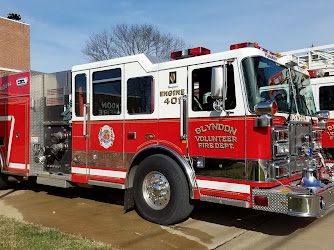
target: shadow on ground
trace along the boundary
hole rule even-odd
[[[229,206],[205,202],[196,201],[194,210],[190,216],[190,218],[197,220],[229,227],[233,227],[262,233],[267,235],[282,236],[290,235],[291,234],[299,229],[305,228],[316,220],[316,218],[302,218],[273,213],[266,212],[243,208]],[[87,188],[70,188],[66,189],[41,185],[26,182],[22,183],[12,183],[11,186],[15,190],[30,190],[36,192],[46,192],[48,195],[57,196],[70,199],[81,198],[104,203],[117,205],[122,207],[124,203],[124,190],[113,189],[101,187]],[[0,197],[1,199],[5,197]]]

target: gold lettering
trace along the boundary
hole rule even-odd
[[[211,129],[214,130],[218,130],[219,125],[218,127],[218,125],[220,124],[209,124],[211,125]]]
[[[201,129],[200,128],[197,128],[196,127],[195,132],[198,136],[201,132]]]
[[[200,127],[202,133],[207,132],[207,130],[205,130],[204,131],[203,126]]]

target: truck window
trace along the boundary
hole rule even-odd
[[[129,114],[149,114],[153,113],[154,109],[153,100],[153,76],[148,76],[146,77],[131,78],[127,82],[127,110]]]
[[[83,116],[84,108],[84,104],[86,104],[86,74],[79,74],[75,76],[75,113],[77,117],[81,117]]]
[[[212,67],[208,67],[206,68],[202,68],[193,70],[192,75],[192,91],[193,95],[192,104],[192,111],[210,111],[214,110],[213,107],[213,101],[211,97],[211,77]],[[234,78],[234,74],[233,65],[227,65],[227,99],[224,107],[228,110],[234,109],[236,106],[235,87]]]
[[[324,87],[320,87],[319,90],[319,98],[320,110],[334,110],[334,86],[326,86]]]
[[[92,82],[93,86],[93,116],[117,115],[121,115],[121,69],[115,69],[93,72],[93,78]]]

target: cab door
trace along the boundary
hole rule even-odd
[[[89,164],[87,152],[89,151],[90,137],[90,125],[89,127],[90,119],[90,108],[89,91],[90,93],[89,84],[89,73],[88,69],[83,71],[73,72],[72,77],[72,150],[72,181],[84,183],[88,181],[88,169],[87,167]]]
[[[223,61],[192,66],[188,70],[188,81],[189,96],[188,103],[189,125],[189,154],[195,158],[195,170],[197,175],[210,177],[223,178],[245,179],[245,111],[243,105],[243,98],[240,84],[235,84],[238,76],[236,68],[236,62],[232,60],[227,61]],[[213,68],[221,67],[227,88],[227,97],[224,108],[218,112],[214,108],[214,101],[211,96],[211,81]]]
[[[125,183],[125,176],[127,172],[123,170],[124,130],[124,114],[125,110],[124,97],[124,85],[123,80],[124,76],[124,64],[112,65],[91,70],[91,88],[90,99],[91,101],[89,130],[90,132],[90,141],[88,154],[89,172],[89,183],[94,184],[98,184],[98,182],[109,182],[116,186]]]

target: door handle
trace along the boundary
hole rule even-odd
[[[87,104],[84,104],[84,112],[83,117],[84,115],[83,128],[83,136],[86,137],[86,118],[87,108]]]
[[[89,110],[89,106],[91,105],[88,104],[84,104],[84,114],[83,129],[83,136],[85,137],[89,137],[89,134],[87,132],[87,119]]]

